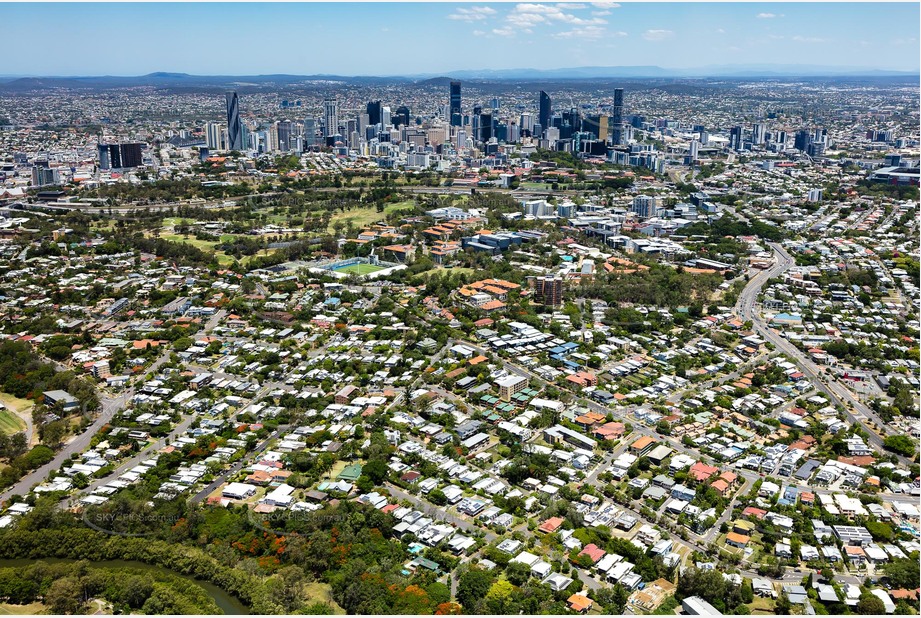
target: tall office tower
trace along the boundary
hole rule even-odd
[[[392,116],[392,122],[395,127],[409,125],[410,121],[411,113],[410,109],[404,105],[400,105]]]
[[[466,148],[467,140],[467,133],[463,130],[458,130],[456,136],[456,148],[459,150]]]
[[[450,106],[449,104],[450,119],[451,126],[462,126],[461,105],[461,82],[457,81],[450,81]]]
[[[383,106],[381,112],[381,122],[384,127],[388,126],[392,124],[392,114],[390,106]]]
[[[491,108],[494,112],[498,111],[499,107],[499,98],[495,97],[491,99]]]
[[[525,112],[520,115],[520,125],[521,131],[531,134],[533,130],[534,126],[533,114]]]
[[[709,141],[709,134],[706,130],[702,130],[699,134],[699,140],[701,145],[708,145]]]
[[[763,145],[765,141],[765,125],[761,123],[757,123],[753,125],[752,132],[752,141],[753,145]]]
[[[803,152],[805,152],[812,140],[807,130],[800,130],[796,132],[794,139],[794,148]]]
[[[563,280],[561,276],[544,276],[534,278],[533,282],[534,284],[535,299],[543,305],[554,306],[562,306]]]
[[[268,128],[266,140],[266,152],[276,152],[281,150],[279,142],[278,129],[278,122],[273,122]]]
[[[139,143],[125,143],[121,144],[98,144],[99,162],[99,168],[103,170],[128,168],[141,166],[142,162],[142,152],[143,144]]]
[[[786,145],[787,135],[786,131],[778,131],[774,139],[775,143],[782,145]]]
[[[494,137],[496,132],[495,121],[493,114],[489,113],[484,113],[480,115],[480,141],[485,142]]]
[[[520,126],[514,122],[511,122],[507,128],[507,133],[506,140],[511,143],[519,143],[521,135],[520,132]]]
[[[374,125],[382,123],[381,117],[382,107],[381,100],[367,102],[366,110],[369,124]]]
[[[108,170],[113,168],[112,156],[110,154],[110,148],[108,144],[98,144],[98,150],[99,170]],[[118,167],[120,167],[120,157],[118,163]],[[117,150],[114,155],[118,156]]]
[[[277,124],[277,131],[279,150],[286,152],[293,150],[293,143],[294,131],[293,124],[289,121],[279,121]]]
[[[743,134],[743,130],[741,126],[731,127],[730,133],[729,146],[730,150],[741,150],[742,146]]]
[[[370,117],[368,113],[362,113],[364,114],[359,114],[357,124],[357,130],[363,135],[367,133],[367,129],[370,125]],[[374,123],[375,125],[378,123]]]
[[[540,91],[539,98],[539,111],[538,120],[543,130],[545,130],[551,126],[551,99],[545,91]]]
[[[624,145],[626,141],[624,133],[623,106],[623,88],[616,88],[614,92],[614,101],[611,120],[613,129],[612,136],[612,145]]]
[[[317,133],[316,120],[312,118],[308,118],[304,120],[304,127],[303,131],[304,137],[304,143],[305,149],[317,145]]]
[[[691,162],[696,162],[698,158],[698,154],[700,143],[696,140],[691,140],[689,147],[689,157]]]
[[[218,123],[208,122],[206,125],[206,143],[208,148],[211,149],[219,150],[223,148],[222,138],[223,136],[223,127]]]
[[[236,92],[226,92],[226,99],[227,122],[228,132],[228,142],[226,145],[228,150],[243,150],[245,147],[243,136],[243,126],[240,118],[239,101],[238,96]]]
[[[471,136],[474,141],[479,141],[481,133],[480,131],[482,110],[481,106],[474,106],[472,114],[470,118],[471,132]]]
[[[325,137],[330,137],[339,133],[338,103],[335,99],[327,98],[324,102]]]

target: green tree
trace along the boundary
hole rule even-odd
[[[855,607],[856,613],[864,615],[885,615],[885,606],[882,600],[876,596],[870,593],[864,593],[859,599]]]
[[[471,612],[478,602],[486,596],[492,586],[493,578],[487,571],[477,568],[471,568],[459,577],[456,595],[458,602],[464,607],[467,612]]]

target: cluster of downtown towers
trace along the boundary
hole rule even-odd
[[[513,122],[514,132],[510,135],[509,127],[497,118],[498,99],[492,99],[492,107],[488,112],[481,106],[474,106],[471,115],[465,116],[462,111],[461,83],[453,80],[450,84],[450,98],[447,112],[451,127],[463,127],[469,125],[474,141],[484,144],[494,139],[498,141],[517,141],[518,137],[569,139],[583,132],[588,133],[587,138],[606,140],[609,134],[611,145],[624,145],[626,137],[623,115],[623,88],[615,89],[611,116],[582,116],[577,108],[553,115],[551,107],[551,97],[544,91],[539,92],[539,111],[536,121],[531,113],[522,113],[517,127]],[[367,104],[365,117],[359,119],[358,126],[404,126],[410,123],[410,110],[405,106],[399,106],[393,114],[377,100]],[[227,92],[226,97],[227,127],[226,144],[227,150],[244,150],[246,140],[240,114],[239,98],[237,92]],[[338,103],[335,99],[327,98],[324,102],[323,137],[327,146],[333,146],[342,139],[342,129],[340,125]],[[317,129],[315,120],[307,118],[304,122],[305,145],[315,145]]]

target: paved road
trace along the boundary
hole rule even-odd
[[[191,503],[197,503],[204,500],[230,477],[237,473],[255,459],[255,456],[266,450],[271,442],[276,439],[285,431],[290,427],[287,424],[279,427],[273,433],[260,443],[244,457],[235,463],[229,468],[223,472],[210,483],[191,498]]]
[[[93,422],[81,433],[64,446],[50,462],[34,470],[23,477],[15,484],[0,494],[0,501],[4,501],[15,495],[26,495],[32,487],[44,481],[52,471],[58,470],[60,466],[70,460],[71,455],[80,453],[88,448],[93,436],[105,425],[110,422],[113,417],[133,396],[135,392],[135,386],[114,397],[101,399],[101,411]],[[147,371],[155,371],[169,359],[170,351],[165,351],[151,366]]]
[[[775,264],[770,268],[755,275],[740,295],[736,305],[736,312],[743,320],[751,320],[757,333],[793,359],[804,374],[816,387],[827,395],[832,402],[841,406],[848,421],[853,424],[860,424],[869,436],[868,441],[879,450],[883,450],[883,439],[865,422],[865,418],[871,420],[887,434],[892,430],[852,393],[833,378],[824,374],[824,369],[818,366],[794,345],[779,333],[769,327],[755,308],[755,304],[762,287],[770,278],[778,276],[790,268],[794,264],[794,260],[778,243],[769,243],[775,254]],[[859,413],[860,417],[851,411],[850,406]],[[908,459],[900,458],[905,464],[909,463]]]
[[[30,491],[32,487],[44,481],[52,471],[58,470],[60,466],[70,460],[71,455],[81,453],[88,448],[93,437],[103,426],[110,422],[114,415],[124,407],[135,394],[136,385],[115,396],[101,398],[101,410],[94,422],[84,431],[75,437],[60,450],[51,462],[27,474],[15,484],[0,494],[0,501],[4,501],[13,495],[24,495]],[[154,373],[169,360],[172,350],[165,350],[144,373]],[[204,332],[208,333],[217,325],[222,317],[226,314],[226,310],[220,310],[211,317],[205,326]]]
[[[455,525],[459,528],[470,533],[482,532],[487,542],[492,542],[499,537],[491,531],[452,514],[447,511],[403,490],[397,486],[387,482],[385,485],[391,495],[398,500],[406,500],[415,505],[418,510],[434,518],[436,518],[446,523]]]

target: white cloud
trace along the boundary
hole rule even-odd
[[[805,37],[800,35],[792,36],[792,40],[797,42],[814,43],[823,43],[828,41],[822,38],[814,37]]]
[[[648,41],[661,41],[671,37],[674,34],[673,31],[661,29],[651,29],[645,31],[642,36]]]
[[[576,10],[580,10],[588,8],[586,4],[580,3],[558,3],[555,7],[562,9]]]
[[[577,28],[567,31],[556,33],[552,35],[555,38],[565,39],[570,38],[595,39],[601,38],[606,34],[603,28],[599,26],[584,26],[586,27]]]
[[[599,10],[597,11],[592,11],[591,13],[592,15],[597,17],[606,16],[612,14],[612,11],[608,10]]]
[[[454,20],[471,22],[483,20],[490,16],[495,14],[496,10],[487,6],[474,6],[467,8],[465,7],[456,9],[455,13],[448,15],[449,19]]]
[[[605,9],[603,10],[618,8],[620,7],[620,4],[613,2],[593,2],[592,6],[599,9]]]
[[[484,31],[480,30],[474,30],[472,33],[473,35],[478,37],[483,36],[486,34]]]
[[[561,8],[568,5],[553,5],[530,3],[519,3],[509,14],[507,19],[513,25],[521,27],[529,27],[541,24],[564,23],[574,26],[602,25],[608,22],[600,17],[582,18],[566,12]]]
[[[716,31],[717,34],[724,34],[727,32],[722,28],[718,28]]]
[[[757,19],[771,19],[779,16],[778,15],[773,13],[771,13],[763,12],[756,15]]]
[[[506,28],[494,29],[492,30],[492,34],[499,36],[510,37],[515,35],[515,31],[509,27],[504,27]]]

